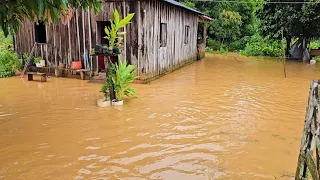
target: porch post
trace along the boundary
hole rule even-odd
[[[202,23],[204,24],[203,27],[203,42],[205,46],[206,44],[207,39],[206,38],[207,34],[206,30],[207,31],[206,29],[207,23]]]

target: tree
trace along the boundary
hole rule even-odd
[[[212,26],[209,28],[209,32],[212,34],[216,34],[215,35],[221,42],[222,45],[225,40],[235,40],[240,34],[240,30],[242,23],[241,17],[238,12],[229,11],[223,10],[222,12],[216,20],[212,22]]]
[[[181,3],[191,8],[195,8],[193,9],[197,8],[195,6],[195,2],[194,2],[190,0],[181,0],[183,1],[180,0]]]
[[[94,9],[97,13],[101,8],[101,0],[2,0],[0,3],[0,24],[6,36],[8,35],[10,29],[12,31],[17,31],[21,27],[22,23],[26,18],[35,21],[40,20],[45,22],[54,23],[58,22],[60,20],[66,21],[71,19],[69,18],[72,17],[72,8],[87,8]]]
[[[290,48],[291,39],[294,37],[303,37],[308,39],[315,38],[320,36],[320,32],[318,30],[320,27],[320,0],[307,0],[306,3],[303,3],[299,0],[292,0],[291,3],[264,3],[263,7],[259,13],[259,17],[261,18],[263,34],[272,36],[272,37],[280,39],[282,31],[287,40],[287,55]],[[277,2],[281,2],[281,0],[277,0]],[[271,2],[275,2],[274,0]]]

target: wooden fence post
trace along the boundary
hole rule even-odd
[[[296,171],[295,180],[304,180],[307,176],[307,169],[311,176],[315,180],[319,180],[320,178],[319,174],[320,170],[320,163],[319,152],[320,148],[319,133],[319,125],[320,121],[319,118],[320,104],[319,95],[319,81],[314,79],[311,83],[309,95],[308,105],[306,114],[304,128],[301,141],[300,152]],[[313,150],[316,149],[316,158],[313,157]]]

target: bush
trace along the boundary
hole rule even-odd
[[[0,51],[0,78],[8,77],[13,76],[16,72],[16,71],[20,69],[21,65],[21,62],[18,58],[18,57],[16,53],[10,50],[5,49],[5,50]]]
[[[12,48],[13,44],[13,41],[11,36],[10,35],[7,37],[5,37],[3,32],[4,31],[0,30],[0,50],[3,49],[8,48],[10,45]]]
[[[228,50],[234,52],[239,52],[241,50],[245,50],[243,49],[247,46],[246,45],[250,39],[250,37],[248,36],[246,36],[240,39],[229,43],[228,46]]]
[[[211,48],[214,52],[214,50],[219,50],[220,48],[220,42],[213,39],[208,39],[207,42],[207,47]]]
[[[211,48],[210,47],[206,47],[205,50],[205,51],[211,53],[215,51]]]
[[[219,50],[215,51],[216,53],[221,54],[227,54],[228,52],[228,50],[222,48]]]
[[[268,37],[262,37],[258,34],[256,34],[252,36],[246,44],[245,49],[240,51],[240,54],[248,56],[281,56],[281,43],[279,40],[275,40],[271,39]]]
[[[310,48],[313,49],[320,49],[320,40],[312,40],[310,43]]]

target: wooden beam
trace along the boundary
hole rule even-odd
[[[90,75],[91,75],[93,71],[92,72],[92,67],[93,61],[92,63],[92,58],[93,57],[89,56],[90,52],[91,47],[92,49],[92,44],[91,39],[92,41],[91,26],[91,22],[90,13],[90,9],[87,10],[88,18],[89,34],[89,44],[88,55],[87,53],[88,57],[88,62],[90,58]]]
[[[81,59],[81,52],[80,39],[79,24],[78,20],[79,22],[78,15],[79,17],[78,13],[78,9],[76,9],[76,27],[77,29],[76,28],[77,32],[78,48],[78,52],[79,56],[78,59]]]

